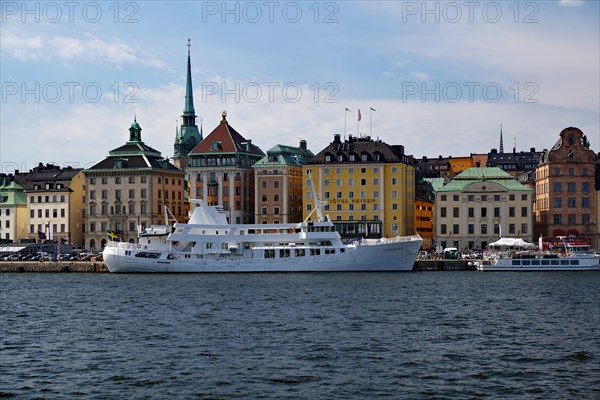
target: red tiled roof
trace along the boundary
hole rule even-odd
[[[228,124],[226,119],[224,118],[216,128],[190,152],[190,154],[211,153],[227,153],[244,152],[259,155],[264,155],[261,149],[251,143],[247,151],[242,144],[249,141]],[[220,144],[218,150],[213,150],[213,142],[219,142]]]

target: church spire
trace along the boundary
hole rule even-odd
[[[187,73],[186,86],[185,103],[183,115],[184,119],[184,125],[195,125],[195,118],[196,118],[193,101],[192,77],[191,76],[191,39],[188,39],[188,44]]]
[[[499,152],[502,153],[504,152],[503,145],[502,127],[502,124],[501,123],[500,136],[500,141]]]

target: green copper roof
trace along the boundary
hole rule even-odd
[[[483,181],[495,183],[503,187],[509,191],[524,191],[531,192],[532,190],[523,185],[510,175],[501,169],[496,167],[489,167],[487,168],[469,168],[458,175],[445,185],[434,190],[437,192],[457,192],[465,190],[469,186],[475,183]]]
[[[27,205],[27,198],[23,187],[17,183],[13,181],[8,182],[4,179],[0,184],[0,204],[4,206],[23,206]]]
[[[268,154],[253,165],[257,167],[264,166],[302,166],[315,155],[310,150],[299,147],[295,147],[278,144],[266,152]]]

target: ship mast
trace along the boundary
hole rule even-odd
[[[307,222],[313,212],[316,212],[317,218],[317,222],[323,222],[324,220],[322,210],[322,206],[327,203],[321,201],[318,195],[317,195],[314,183],[312,179],[312,172],[310,168],[306,171],[308,171],[308,181],[307,181],[311,188],[312,194],[314,201],[315,208],[307,217],[304,222]]]

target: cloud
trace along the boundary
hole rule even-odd
[[[582,5],[583,4],[583,0],[560,0],[560,5],[562,6],[573,7],[577,7]]]
[[[127,64],[132,65],[138,64],[152,67],[166,69],[168,65],[163,61],[153,57],[145,50],[133,47],[120,39],[104,40],[90,33],[86,33],[77,37],[54,35],[43,33],[32,34],[27,31],[9,26],[3,27],[0,43],[2,51],[2,57],[10,57],[22,61],[48,62],[82,60],[121,67]]]

